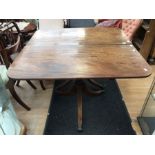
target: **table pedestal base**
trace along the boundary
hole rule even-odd
[[[94,80],[92,79],[89,79],[85,80],[66,80],[56,87],[56,92],[62,95],[72,95],[76,93],[77,97],[77,119],[78,127],[78,131],[82,131],[82,102],[83,104],[82,99],[82,93],[85,93],[89,95],[99,95],[104,92],[104,87],[100,84]]]

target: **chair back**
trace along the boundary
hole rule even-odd
[[[0,50],[5,66],[6,64],[7,69],[13,61],[13,59],[12,55],[18,52],[19,51],[20,43],[20,36],[18,34],[14,34],[14,33],[11,27],[9,27],[7,28],[2,30],[0,34],[0,38],[1,52]]]
[[[103,20],[99,20],[97,25],[95,26],[98,27],[110,27],[121,28],[122,24],[122,20],[120,19],[101,19]]]
[[[0,29],[0,33],[3,35],[1,39],[0,37],[1,41],[2,39],[3,41],[4,46],[8,45],[8,43],[10,43],[11,41],[12,44],[16,42],[17,35],[19,35],[21,39],[20,42],[20,47],[23,48],[24,46],[24,38],[21,31],[20,30],[17,24],[15,23],[17,22],[11,21],[10,22],[3,24]],[[5,44],[6,42],[6,45]]]
[[[122,22],[122,29],[126,35],[128,39],[132,41],[133,37],[134,37],[135,33],[142,23],[142,19],[123,19]]]

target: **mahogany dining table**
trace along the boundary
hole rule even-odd
[[[100,84],[95,81],[95,79],[100,78],[109,78],[113,79],[118,78],[141,78],[149,76],[151,73],[151,68],[140,54],[126,37],[122,30],[116,28],[112,28],[94,27],[92,28],[68,28],[56,29],[45,31],[38,30],[20,53],[18,57],[14,61],[9,68],[8,73],[9,78],[13,80],[45,80],[49,79],[58,80],[65,80],[65,82],[58,86],[58,92],[62,93],[61,88],[66,85],[70,82],[72,82],[77,94],[78,116],[77,114],[78,122],[78,130],[81,131],[82,129],[82,99],[83,85],[87,88],[85,81],[87,80],[100,89],[96,92],[89,89],[92,94],[98,94],[103,93],[103,88]]]

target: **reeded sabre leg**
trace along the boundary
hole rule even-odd
[[[82,131],[82,90],[81,86],[77,86],[77,110],[78,124],[78,131]]]

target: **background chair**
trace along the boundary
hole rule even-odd
[[[20,30],[21,33],[23,37],[24,41],[24,45],[26,45],[26,43],[30,40],[33,35],[37,30],[39,26],[38,21],[37,19],[24,19],[22,23],[28,23],[27,26],[25,26],[23,30]]]
[[[7,43],[3,46],[6,47],[8,42],[8,41],[15,42],[14,40],[15,36],[19,35],[20,37],[20,45],[18,49],[18,51],[19,53],[24,46],[25,46],[32,36],[37,29],[37,25],[36,25],[33,23],[29,23],[24,29],[20,30],[20,28],[19,28],[17,23],[14,21],[10,21],[6,23],[3,27],[2,32],[3,30],[3,35],[5,35],[5,38],[9,38],[7,40],[2,38],[0,39],[3,40],[3,44]],[[34,89],[36,89],[36,88],[33,83],[29,80],[27,80],[28,84]],[[42,80],[39,81],[42,89],[44,90],[46,89],[44,85]],[[16,84],[18,86],[19,86],[20,80],[18,80]],[[9,33],[9,35],[7,34],[8,37],[6,37],[6,33]],[[22,20],[20,21],[24,21],[26,20]],[[26,22],[28,22],[27,19]],[[14,57],[15,59],[15,56]],[[12,64],[12,61],[11,62]]]
[[[121,28],[122,26],[122,20],[120,19],[101,19],[99,20],[98,21],[98,25],[97,23],[96,27],[112,27]]]
[[[3,60],[0,52],[0,64],[0,65],[3,64]],[[0,51],[2,50],[1,45],[0,47]]]
[[[18,48],[20,42],[20,38],[18,35],[17,40],[14,44],[13,44],[8,47],[7,47],[1,51],[1,52],[5,65],[0,65],[0,72],[2,76],[2,80],[3,80],[6,86],[9,90],[10,92],[17,102],[27,110],[30,110],[30,106],[29,108],[20,98],[17,94],[14,88],[14,85],[16,81],[12,80],[7,77],[7,68],[9,67],[11,59],[9,58],[12,58],[7,56],[10,55],[14,53]]]
[[[7,24],[3,27],[3,28],[1,32],[1,37],[0,35],[1,43],[1,54],[3,58],[4,63],[8,69],[10,65],[13,61],[24,46],[24,42],[23,37],[21,34],[19,29],[16,23],[12,22],[11,22]],[[27,80],[28,84],[34,89],[36,89],[35,85],[29,80]],[[19,84],[20,80],[17,81],[17,86],[19,86]]]
[[[98,21],[99,23],[95,26],[100,27],[112,27],[121,28],[129,40],[132,41],[133,38],[136,32],[142,23],[142,19],[99,19]]]
[[[136,32],[142,23],[142,19],[123,19],[122,22],[122,29],[126,35],[129,40],[132,41],[133,38]]]
[[[23,47],[23,42],[21,42],[22,34],[21,36],[20,32],[13,33],[16,32],[12,29],[16,27],[15,26],[13,23],[13,26],[9,24],[10,25],[7,25],[1,30],[0,37],[1,53],[5,67],[3,64],[3,68],[1,65],[1,69],[3,72],[3,74],[6,74],[7,70],[14,59],[18,54]],[[16,82],[18,86],[20,81],[21,80],[16,81],[9,79],[10,80],[5,80],[7,84],[6,84],[10,91],[10,92],[12,95],[20,105],[22,105],[25,109],[30,110],[30,106],[29,108],[19,97],[15,91],[14,86],[14,85]],[[34,89],[36,89],[35,85],[33,85],[33,84],[30,80],[26,80],[29,85]],[[44,90],[45,89],[43,84],[41,80],[40,82],[41,86]]]

